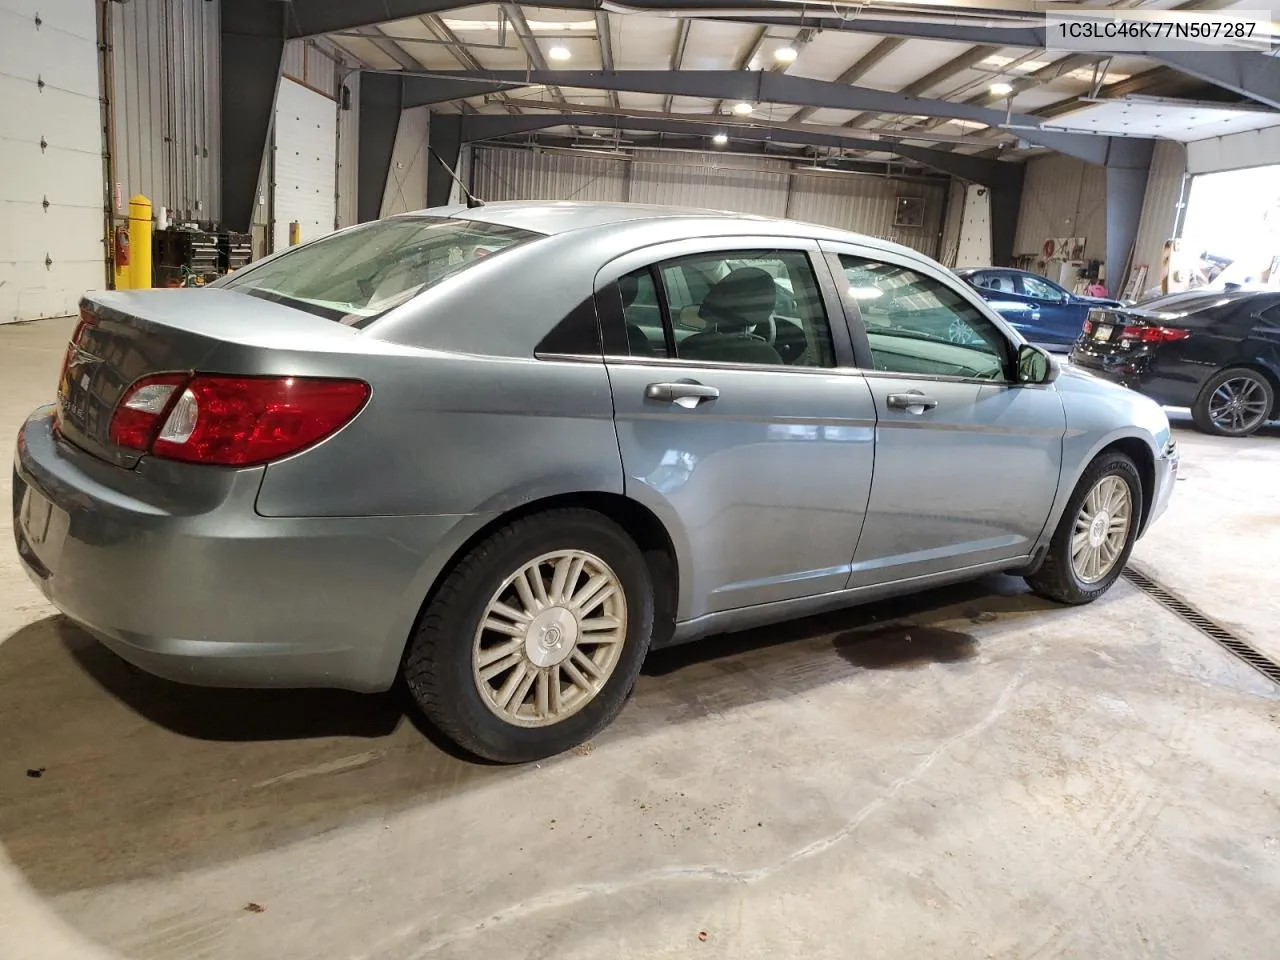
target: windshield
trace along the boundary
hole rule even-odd
[[[458,220],[411,216],[391,218],[337,233],[230,276],[222,286],[291,306],[347,325],[362,326],[433,285],[488,256],[497,255],[510,247],[542,235],[505,226]]]

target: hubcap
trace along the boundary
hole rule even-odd
[[[602,559],[584,551],[566,550],[545,554],[527,563],[505,580],[489,601],[473,642],[473,677],[487,707],[506,722],[525,727],[541,727],[559,722],[580,710],[599,693],[617,665],[626,635],[627,621],[626,598],[619,578]]]
[[[1213,423],[1226,432],[1247,432],[1260,424],[1267,417],[1267,395],[1262,384],[1252,377],[1242,376],[1224,381],[1210,397],[1208,405],[1209,416]]]
[[[1128,486],[1119,476],[1111,475],[1102,479],[1091,489],[1081,505],[1074,525],[1072,543],[1072,567],[1077,578],[1086,584],[1095,583],[1106,577],[1115,566],[1126,544],[1132,517],[1132,496]]]

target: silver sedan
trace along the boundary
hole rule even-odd
[[[439,208],[351,228],[264,260],[205,289],[104,293],[87,296],[61,372],[56,404],[36,411],[19,433],[13,490],[17,546],[26,569],[52,603],[125,659],[161,676],[196,684],[387,689],[401,673],[428,718],[464,748],[495,761],[523,761],[559,752],[599,732],[621,709],[649,649],[1003,570],[1022,574],[1038,592],[1068,604],[1091,602],[1116,580],[1136,539],[1164,509],[1178,465],[1165,414],[1143,396],[1066,370],[1022,340],[965,284],[933,261],[898,245],[807,224],[653,206],[498,202],[478,208]]]

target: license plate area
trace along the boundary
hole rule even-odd
[[[1110,341],[1114,330],[1113,324],[1097,324],[1094,329],[1093,338],[1096,342],[1105,343]]]

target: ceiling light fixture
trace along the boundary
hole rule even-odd
[[[567,47],[561,44],[557,44],[548,50],[548,55],[551,60],[560,61],[568,61],[571,57],[571,52]]]
[[[797,59],[798,51],[793,46],[785,45],[775,49],[773,56],[776,60],[782,63],[792,63]]]
[[[754,107],[751,103],[745,102],[738,102],[732,105],[732,113],[743,116],[749,115],[753,112]]]
[[[1006,96],[1014,93],[1014,88],[1012,84],[1006,81],[1001,80],[991,84],[989,88],[991,94],[999,96]]]
[[[728,136],[723,133],[717,133],[712,139],[714,144],[718,146],[722,146],[728,143]]]

